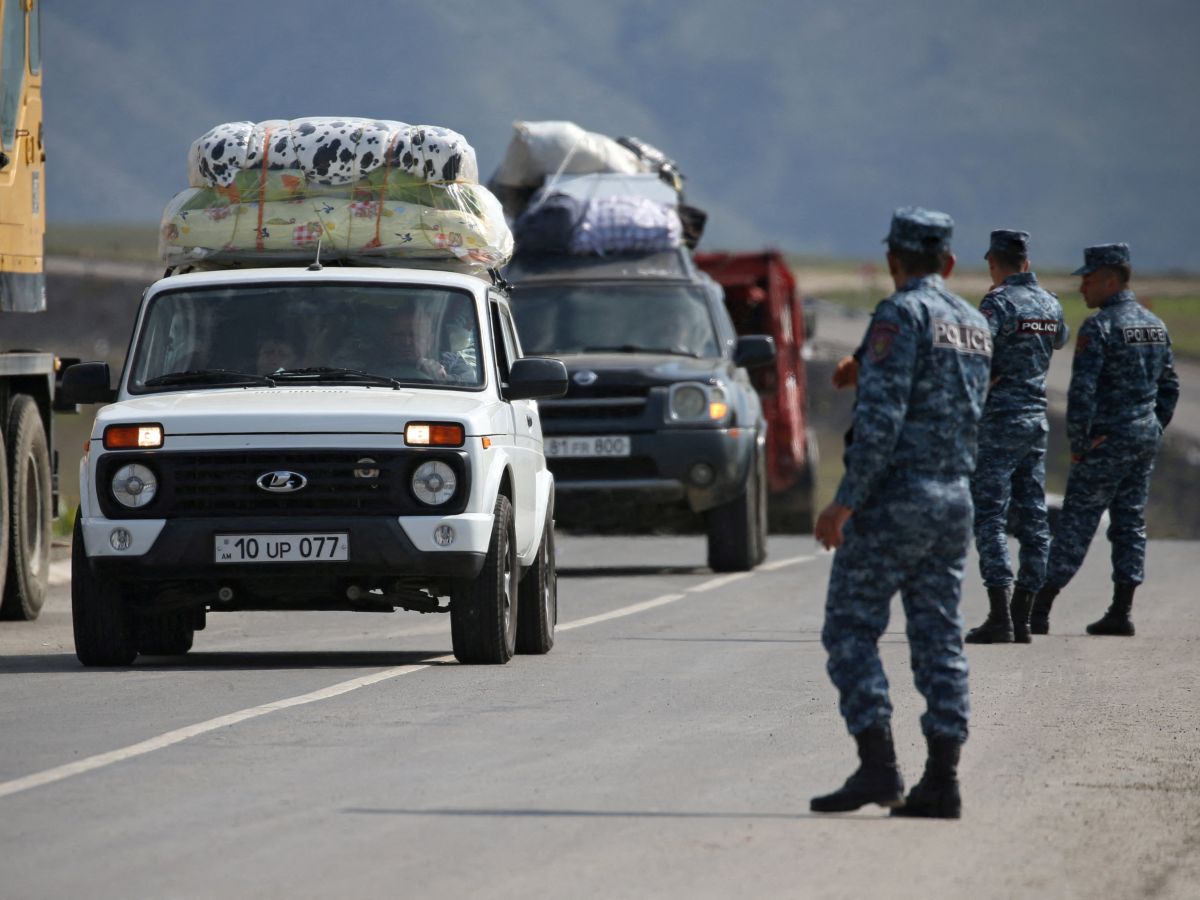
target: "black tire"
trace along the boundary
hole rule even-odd
[[[756,450],[755,458],[750,467],[745,488],[742,494],[734,500],[710,510],[707,517],[707,533],[708,565],[716,572],[750,571],[765,557],[765,513],[763,467],[760,453]]]
[[[503,664],[508,662],[515,652],[518,612],[518,591],[519,562],[516,555],[512,508],[507,497],[500,495],[495,504],[493,530],[482,570],[475,579],[460,579],[452,588],[450,609],[453,652],[459,662],[473,664]]]
[[[137,643],[132,618],[117,587],[113,584],[101,578],[93,571],[85,551],[80,516],[77,511],[73,535],[72,554],[72,619],[77,658],[84,666],[123,666],[131,664],[137,656]]]
[[[50,558],[52,507],[52,475],[48,443],[40,412],[35,401],[27,395],[16,395],[9,408],[8,482],[11,487],[8,506],[8,552],[0,558],[8,560],[8,575],[0,603],[0,619],[34,620],[38,617],[47,594]]]
[[[0,431],[0,618],[3,618],[4,606],[2,602],[6,585],[6,580],[9,537],[9,487],[7,455],[4,440]]]
[[[809,427],[806,431],[806,457],[804,468],[798,473],[793,485],[784,491],[772,496],[769,520],[771,533],[809,534],[813,533],[815,521],[816,480],[819,463],[819,447],[816,435]]]
[[[137,619],[136,626],[138,650],[140,654],[159,656],[176,656],[185,654],[193,647],[194,633],[194,613],[185,610],[153,614],[144,614]]]
[[[557,579],[553,517],[547,517],[536,561],[520,582],[517,624],[516,652],[523,654],[544,654],[549,652],[554,644],[557,615]]]

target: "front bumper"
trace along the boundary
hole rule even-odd
[[[92,565],[104,575],[122,581],[155,580],[220,581],[246,579],[336,576],[340,578],[368,580],[419,577],[474,577],[480,572],[490,539],[492,515],[464,514],[448,516],[383,517],[379,516],[343,517],[299,516],[285,517],[223,517],[133,521],[88,518],[83,521],[85,544]],[[295,534],[345,532],[349,541],[349,560],[342,561],[215,563],[215,540],[217,534]],[[454,528],[454,542],[445,548],[438,545],[433,533],[442,524]],[[113,549],[113,529],[126,529],[131,539],[126,550]]]
[[[630,434],[630,456],[618,458],[549,458],[546,463],[554,476],[560,507],[592,502],[602,494],[610,502],[638,505],[675,505],[683,503],[694,512],[701,512],[733,500],[743,492],[756,436],[751,429],[676,429]]]

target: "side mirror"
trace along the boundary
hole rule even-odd
[[[774,361],[776,357],[776,349],[774,339],[766,335],[745,335],[738,338],[734,355],[734,364],[739,367],[752,368],[764,366]]]
[[[537,357],[526,357],[515,361],[511,368],[507,384],[503,391],[504,397],[508,400],[551,398],[563,396],[568,390],[567,371],[563,362],[557,359]]]
[[[111,386],[111,376],[108,363],[94,361],[71,365],[64,374],[61,387],[61,396],[63,404],[87,404],[112,402],[116,397],[116,392]]]

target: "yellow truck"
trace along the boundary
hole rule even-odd
[[[38,615],[47,591],[51,528],[57,500],[52,431],[59,362],[53,353],[10,347],[5,335],[5,322],[13,315],[46,310],[43,248],[45,225],[45,196],[40,41],[37,0],[0,0],[0,427],[0,619],[33,619]]]

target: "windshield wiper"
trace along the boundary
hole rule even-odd
[[[660,347],[647,347],[630,344],[615,346],[588,346],[581,349],[583,353],[594,352],[641,353],[686,356],[692,358],[699,358],[699,354],[691,351],[685,351],[672,348]]]
[[[347,381],[351,380],[371,384],[385,385],[397,390],[402,386],[402,382],[389,376],[349,368],[333,367],[305,367],[307,368],[282,369],[272,373],[271,377],[277,381],[286,380],[306,380],[314,382],[331,381]]]
[[[275,387],[275,382],[271,377],[255,374],[217,368],[173,372],[149,379],[144,382],[145,387],[191,384],[215,384],[219,383],[261,385]]]

